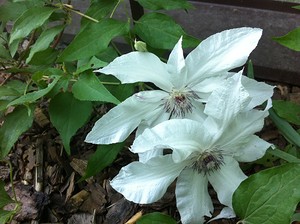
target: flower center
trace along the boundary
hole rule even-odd
[[[197,157],[196,158],[191,166],[191,167],[199,173],[203,173],[204,175],[208,174],[209,175],[213,172],[220,169],[220,168],[224,163],[223,153],[222,150],[214,150],[210,151],[206,151],[202,153]]]
[[[183,118],[188,113],[192,113],[193,107],[192,101],[196,99],[200,99],[196,93],[191,90],[187,90],[185,89],[183,90],[172,90],[169,95],[169,97],[165,100],[164,104],[164,108],[167,113],[170,113],[170,116],[179,117]]]

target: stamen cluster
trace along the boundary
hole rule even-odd
[[[220,169],[223,164],[224,166],[224,161],[223,154],[222,150],[212,150],[210,151],[205,151],[196,157],[193,158],[196,158],[191,167],[200,174],[201,173],[205,175],[211,175],[209,174]]]
[[[170,93],[168,98],[163,99],[164,101],[164,110],[168,113],[170,113],[170,117],[182,118],[186,116],[187,113],[192,113],[193,111],[193,101],[201,98],[193,91],[184,89],[185,90],[179,90],[173,89]]]

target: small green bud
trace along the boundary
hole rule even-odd
[[[136,38],[134,42],[134,47],[136,51],[143,52],[148,52],[146,43],[141,41],[136,41]]]

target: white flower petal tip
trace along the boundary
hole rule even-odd
[[[184,164],[177,164],[173,163],[170,155],[166,156],[160,156],[153,158],[149,160],[145,163],[137,162],[133,162],[126,166],[122,168],[118,175],[113,179],[110,183],[113,188],[124,196],[127,200],[132,201],[136,203],[143,204],[153,203],[163,197],[169,185],[177,178],[180,173],[184,168]]]
[[[235,218],[236,216],[236,215],[233,210],[234,209],[232,209],[228,207],[224,207],[221,211],[220,214],[219,214],[215,217],[209,220],[208,223],[209,223],[216,220],[225,218],[228,219]]]

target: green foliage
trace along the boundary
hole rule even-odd
[[[235,192],[233,196],[233,207],[236,214],[242,219],[241,223],[254,224],[260,223],[267,224],[290,224],[291,218],[300,199],[300,192],[299,188],[300,182],[300,164],[288,164],[262,171],[251,176],[241,183],[241,184]]]
[[[144,215],[139,219],[138,218],[137,224],[176,224],[177,222],[169,216],[162,213],[156,212],[152,212],[154,213],[151,213]]]
[[[26,94],[14,100],[8,104],[8,106],[12,106],[20,104],[26,104],[33,103],[37,100],[44,96],[45,95],[50,92],[50,91],[58,81],[60,77],[61,76],[56,76],[53,81],[49,84],[47,88],[32,92]]]
[[[273,100],[273,107],[277,114],[282,118],[291,123],[298,125],[300,125],[300,105],[294,103],[290,101],[277,100]]]
[[[84,28],[75,38],[70,44],[62,53],[58,59],[59,62],[66,61],[71,61],[90,57],[95,55],[106,49],[111,40],[115,37],[129,33],[129,23],[125,22],[120,22],[116,20],[112,19],[104,19],[97,23],[91,23]]]
[[[286,139],[291,143],[299,147],[300,147],[300,136],[298,132],[285,120],[279,117],[273,109],[272,107],[269,111],[270,115],[270,117],[279,130]]]
[[[119,102],[119,100],[114,97],[104,86],[97,77],[94,73],[85,73],[87,74],[82,74],[79,79],[73,86],[72,92],[73,92],[75,98],[85,101],[97,101],[108,102],[116,104],[120,103]]]
[[[56,96],[52,99],[50,103],[49,108],[50,119],[54,127],[56,128],[60,135],[64,146],[68,154],[71,152],[70,147],[70,141],[72,137],[80,127],[82,127],[87,121],[91,114],[92,110],[92,103],[88,101],[80,101],[74,98],[72,94],[67,92],[68,93],[61,93]]]
[[[21,134],[26,131],[31,127],[33,120],[33,114],[32,112],[28,112],[28,108],[27,108],[23,106],[20,106],[16,108],[15,107],[14,111],[7,115],[5,118],[4,124],[1,126],[0,131],[0,159],[2,159],[8,154],[10,150],[18,139]],[[29,109],[33,111],[33,107],[31,107]]]
[[[64,29],[64,26],[60,25],[59,25],[43,31],[40,36],[38,40],[33,44],[31,48],[30,53],[26,60],[26,63],[29,63],[31,60],[34,54],[41,51],[46,50],[52,42],[55,37]]]
[[[0,199],[1,197],[0,205],[0,209],[4,209],[2,208],[8,204],[13,203],[14,203],[14,202],[6,192],[4,188],[5,183],[2,181],[0,181]]]
[[[81,179],[82,180],[86,179],[100,172],[114,161],[118,154],[123,148],[124,147],[124,143],[116,143],[118,144],[106,145],[99,145],[97,148],[96,152],[89,158],[87,168],[84,175]]]
[[[199,44],[199,40],[188,35],[184,31],[170,16],[164,14],[158,13],[150,13],[146,14],[137,21],[135,27],[135,33],[145,42],[149,45],[154,48],[163,49],[172,49],[178,41],[181,36],[183,36],[183,47],[187,48],[188,47],[195,47]]]
[[[185,0],[166,0],[162,1],[152,0],[138,0],[138,1],[144,8],[152,10],[159,10],[163,9],[167,10],[180,9],[189,9],[193,8],[192,4],[191,4]]]
[[[14,24],[11,34],[9,43],[11,43],[16,40],[22,38],[23,38],[30,34],[31,31],[43,25],[45,22],[55,10],[55,8],[45,7],[33,7],[24,12],[16,21]]]
[[[297,28],[291,31],[287,34],[283,36],[279,37],[274,37],[273,40],[274,40],[280,44],[288,48],[296,51],[300,51],[300,27]]]

